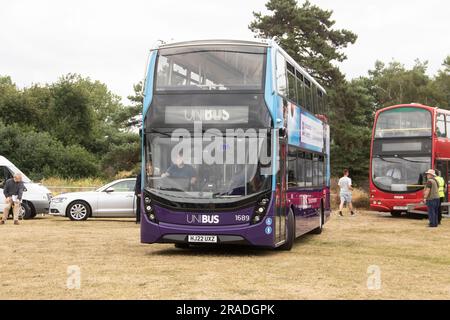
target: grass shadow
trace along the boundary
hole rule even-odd
[[[285,252],[290,252],[277,249],[262,247],[254,247],[247,245],[196,245],[192,245],[188,248],[175,248],[174,246],[171,248],[166,248],[156,251],[148,252],[147,255],[176,256],[190,256],[194,255],[213,256],[231,256],[235,257],[254,256],[271,256]],[[305,234],[295,240],[292,250],[294,250],[296,246],[304,245],[314,239],[314,235],[309,234]]]
[[[31,220],[26,220],[29,221],[37,220],[40,221],[44,221],[44,220],[53,222],[58,223],[67,223],[80,224],[92,222],[103,222],[122,223],[127,223],[139,225],[131,218],[89,218],[88,220],[80,221],[73,221],[68,218],[68,217],[57,216],[53,217],[51,216],[37,217],[37,216]],[[52,218],[54,219],[48,219],[50,218],[48,217]]]
[[[383,219],[398,220],[420,220],[427,219],[427,215],[425,214],[410,213],[402,214],[402,215],[398,217],[395,217],[389,214],[390,215],[378,215],[374,214],[373,216],[378,217]]]
[[[255,247],[240,245],[225,245],[215,246],[199,245],[195,245],[188,248],[182,249],[173,247],[155,251],[149,252],[146,255],[172,256],[230,256],[234,257],[257,256],[270,256],[279,253],[278,251],[270,248],[265,248]]]

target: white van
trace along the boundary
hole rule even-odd
[[[4,183],[16,173],[22,174],[23,180],[26,190],[23,194],[22,209],[21,207],[20,215],[25,219],[30,219],[35,217],[39,213],[48,213],[50,200],[51,200],[51,193],[47,188],[40,184],[34,183],[22,172],[13,164],[9,160],[2,156],[0,156],[0,212],[2,215],[5,204],[5,198],[3,192]]]

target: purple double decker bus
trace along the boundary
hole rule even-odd
[[[142,152],[141,243],[173,243],[180,248],[201,244],[242,244],[290,250],[296,238],[307,233],[321,234],[323,225],[330,218],[330,171],[329,158],[330,140],[326,114],[326,92],[317,82],[272,40],[264,41],[207,40],[164,44],[151,51],[145,80],[142,137]]]

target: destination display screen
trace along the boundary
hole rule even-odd
[[[416,151],[422,151],[422,142],[396,142],[392,143],[384,142],[382,145],[382,152],[402,152],[409,151],[411,152]]]
[[[244,124],[248,123],[249,111],[249,106],[173,106],[167,106],[165,109],[165,124],[182,124],[198,122],[213,124],[222,124],[226,123],[231,124]]]
[[[431,154],[432,142],[430,138],[409,138],[407,139],[375,139],[373,146],[373,155],[400,154]]]

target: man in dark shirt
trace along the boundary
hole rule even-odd
[[[16,173],[14,177],[7,180],[4,186],[4,190],[3,190],[5,198],[5,202],[6,204],[4,208],[3,217],[0,224],[5,224],[6,220],[7,221],[10,209],[13,207],[13,214],[14,224],[17,225],[19,224],[18,219],[19,218],[20,204],[22,200],[22,196],[25,188],[23,183],[21,174]]]
[[[139,172],[136,179],[135,189],[136,205],[136,223],[140,223],[141,213],[141,209],[140,205],[141,201],[141,178],[142,176],[140,170]]]
[[[181,178],[185,178],[190,180],[191,185],[195,184],[196,180],[196,171],[191,165],[185,164],[182,151],[180,152],[172,165],[168,168],[166,172],[162,174],[162,177]]]
[[[427,182],[424,191],[424,201],[426,204],[428,209],[429,223],[429,227],[433,227],[433,228],[438,226],[438,213],[440,202],[439,191],[439,187],[437,182],[435,179],[436,175],[435,170],[431,169],[426,172],[428,181]]]

